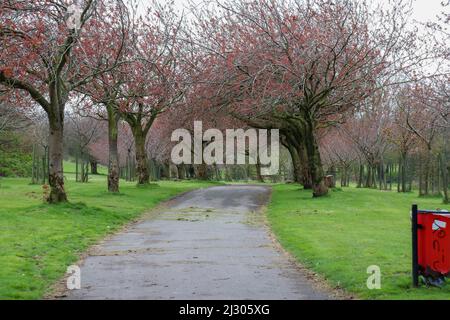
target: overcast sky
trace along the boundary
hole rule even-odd
[[[441,5],[441,2],[445,2],[449,0],[414,0],[413,18],[421,22],[435,21],[437,20],[436,16],[440,14],[444,9]],[[188,2],[187,0],[175,0],[177,7],[181,9],[187,6]],[[149,1],[145,0],[139,0],[145,8]],[[384,3],[388,3],[388,0],[374,0],[375,2]],[[450,6],[445,7],[446,12],[449,14]],[[198,0],[194,2],[201,2],[201,0]]]
[[[436,21],[436,16],[440,14],[444,9],[440,4],[443,0],[416,0],[414,4],[414,10],[413,15],[416,20],[423,22],[432,21]],[[446,6],[445,9],[448,14],[450,6]]]

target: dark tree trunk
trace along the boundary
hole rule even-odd
[[[424,186],[424,195],[429,195],[430,180],[431,168],[431,164],[432,158],[431,149],[430,147],[427,151],[426,159],[425,164]]]
[[[349,187],[350,186],[351,172],[351,167],[349,167],[351,166],[347,167],[347,176],[346,183],[346,187]]]
[[[368,163],[367,168],[367,174],[365,186],[367,188],[371,188],[372,186],[373,181],[372,176],[372,167],[370,163]]]
[[[322,165],[320,153],[318,143],[314,131],[312,122],[311,122],[306,130],[305,138],[307,154],[308,157],[309,171],[311,175],[312,184],[313,192],[313,197],[319,197],[324,196],[328,194],[328,188],[325,183],[324,178],[324,173]]]
[[[341,179],[340,183],[341,187],[348,187],[348,185],[350,177],[351,167],[347,164],[343,163],[341,169],[341,173],[340,177]]]
[[[383,176],[384,178],[383,169],[384,171],[383,163],[380,163],[378,166],[378,186],[381,191],[383,188]]]
[[[67,202],[67,196],[65,190],[64,184],[63,163],[63,121],[59,121],[49,116],[50,135],[49,133],[49,182],[51,190],[48,200],[49,203],[54,203]]]
[[[293,164],[294,177],[294,181],[303,185],[304,189],[312,189],[313,184],[308,161],[308,155],[307,150],[305,145],[304,130],[301,130],[301,126],[295,126],[295,125],[287,129],[286,128],[283,132],[284,141],[281,143],[287,148],[290,153]]]
[[[151,114],[151,117],[146,120],[144,114],[143,110],[144,106],[141,103],[139,106],[139,111],[136,113],[129,113],[121,114],[124,118],[129,124],[133,134],[135,144],[136,166],[136,174],[138,181],[138,185],[142,185],[149,184],[150,182],[149,164],[146,149],[146,143],[148,134],[158,114],[157,112]]]
[[[76,151],[75,162],[75,168],[76,182],[79,182],[80,181],[79,176],[79,150]]]
[[[116,114],[113,107],[108,107],[108,128],[109,150],[109,154],[108,177],[108,191],[112,193],[119,193],[119,185],[120,181],[119,177],[120,171],[119,161],[118,146],[118,124],[119,118]]]
[[[310,167],[308,153],[306,147],[300,147],[298,151],[299,158],[300,160],[302,181],[301,182],[305,190],[309,190],[313,189],[313,179]]]
[[[362,188],[363,184],[364,170],[364,165],[362,164],[360,164],[359,169],[359,174],[357,188]]]
[[[142,132],[139,128],[135,128],[138,130],[134,130],[135,134],[134,138],[135,138],[136,157],[137,171],[137,175],[138,185],[144,185],[150,183],[150,177],[148,167],[148,162],[147,155],[145,147],[145,137]]]
[[[186,178],[186,169],[185,164],[182,164],[177,166],[178,170],[178,179],[183,180],[187,179]]]
[[[389,173],[389,190],[392,190],[392,182],[393,178],[392,174],[393,166],[391,163],[388,167]]]
[[[297,149],[293,146],[288,144],[286,146],[291,156],[293,167],[294,182],[301,184],[303,183],[302,168],[299,155]]]
[[[329,170],[329,175],[332,175],[333,177],[333,186],[331,187],[335,188],[336,187],[337,175],[337,170],[335,165],[332,165],[330,169]]]
[[[48,181],[49,172],[46,167],[46,158],[47,157],[43,156],[41,158],[40,168],[39,168],[41,173],[40,182],[43,185],[45,185]]]
[[[197,165],[194,166],[196,178],[200,180],[208,180],[208,169],[206,164],[204,162],[203,164]]]
[[[38,179],[36,178],[37,176],[37,170],[38,168],[37,163],[36,145],[33,145],[32,162],[32,184],[37,184]]]
[[[81,169],[80,182],[83,183],[85,182],[85,161],[83,153],[82,152],[80,157],[81,159]]]
[[[81,182],[83,183],[87,183],[89,180],[89,161],[84,155],[82,158],[82,169]]]
[[[225,166],[225,180],[228,181],[232,181],[232,177],[229,166]]]
[[[407,191],[406,184],[407,183],[406,176],[406,154],[404,153],[402,153],[401,160],[402,164],[401,165],[401,190],[402,192],[406,192]]]
[[[214,166],[216,178],[217,181],[221,181],[222,179],[221,171],[217,165],[218,164],[214,164]]]
[[[98,163],[96,159],[90,159],[90,162],[91,174],[96,175],[100,174],[98,172]]]
[[[446,164],[446,160],[445,156],[441,154],[439,158],[439,165],[442,177],[442,185],[443,197],[443,201],[444,205],[449,203],[448,184],[449,184],[448,177],[448,173],[449,169]]]
[[[261,172],[261,165],[259,155],[257,158],[256,167],[256,171],[257,181],[263,183],[265,183],[264,179]]]

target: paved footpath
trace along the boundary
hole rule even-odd
[[[271,239],[262,219],[262,213],[258,211],[268,200],[270,191],[267,187],[253,186],[220,186],[191,192],[179,197],[173,201],[155,217],[150,217],[105,241],[95,248],[82,265],[82,289],[70,292],[65,299],[134,299],[221,300],[306,299],[328,299],[327,295],[314,289],[301,270],[292,263],[287,256],[278,250]]]

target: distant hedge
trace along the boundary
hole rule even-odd
[[[32,166],[32,158],[30,154],[25,154],[19,151],[6,151],[0,150],[0,176],[7,177],[27,177],[31,176]]]
[[[0,138],[0,176],[5,177],[30,177],[32,172],[32,156],[30,150],[29,143],[25,142],[24,139],[15,134],[11,133],[7,135],[3,134]]]

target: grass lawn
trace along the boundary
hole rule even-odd
[[[186,191],[211,185],[206,182],[161,182],[156,185],[138,188],[134,183],[121,183],[121,195],[110,195],[106,190],[106,175],[92,176],[89,184],[74,183],[74,166],[66,163],[67,190],[71,203],[53,206],[43,204],[43,196],[42,187],[29,185],[30,179],[0,179],[0,299],[40,299],[51,285],[65,273],[67,266],[77,261],[80,254],[94,243],[164,200]],[[99,171],[105,173],[104,167]]]
[[[300,190],[299,185],[276,185],[274,189],[272,202],[268,211],[268,218],[273,230],[284,247],[306,266],[324,275],[331,284],[345,289],[359,298],[374,299],[450,299],[450,283],[441,289],[422,287],[418,289],[411,288],[411,238],[410,209],[412,204],[417,203],[421,209],[450,209],[449,206],[443,206],[440,198],[418,198],[416,193],[401,194],[376,190],[360,189],[352,187],[341,190],[333,191],[331,195],[323,198],[313,199],[310,191]],[[381,268],[382,278],[382,290],[369,290],[366,285],[368,275],[367,268],[372,265],[377,265]]]

